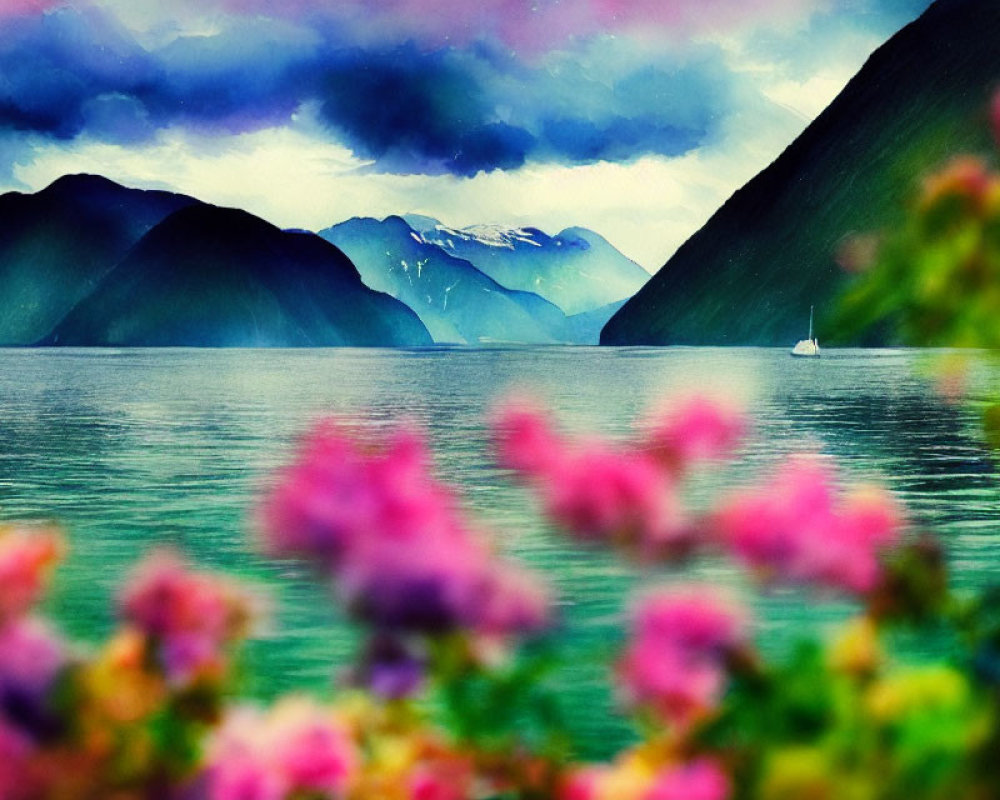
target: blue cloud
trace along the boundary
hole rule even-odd
[[[412,43],[360,46],[350,43],[350,31],[319,21],[313,27],[261,18],[233,18],[213,35],[180,37],[160,49],[146,50],[114,19],[95,10],[67,7],[43,16],[0,23],[0,129],[28,131],[65,140],[83,134],[125,146],[142,142],[166,126],[179,125],[212,131],[235,132],[286,124],[305,102],[315,106],[330,136],[374,163],[374,169],[402,173],[449,173],[465,176],[496,169],[513,170],[530,161],[573,164],[602,160],[627,161],[649,154],[677,156],[711,141],[729,114],[760,97],[751,77],[728,70],[721,50],[708,45],[639,52],[619,37],[593,37],[526,63],[495,43],[481,41],[467,48],[422,49]],[[772,37],[758,41],[776,57],[809,58],[802,51],[813,44]],[[868,10],[883,22],[912,8],[915,0],[842,0],[881,4]],[[844,14],[816,21],[816,37],[831,19],[842,25]]]

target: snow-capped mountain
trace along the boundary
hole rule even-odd
[[[419,215],[406,215],[405,219],[423,243],[434,245],[447,254],[468,262],[506,288],[532,292],[552,302],[569,315],[592,311],[629,298],[649,279],[649,274],[618,251],[599,234],[583,228],[568,228],[553,237],[534,227],[508,227],[493,225],[476,225],[459,229],[450,227],[433,218]]]
[[[371,288],[389,294],[405,303],[416,313],[438,343],[476,344],[492,342],[549,343],[578,341],[582,335],[593,344],[601,326],[571,325],[562,311],[550,302],[532,293],[505,288],[466,261],[451,256],[436,243],[425,239],[397,215],[380,221],[370,218],[355,218],[321,231],[319,235],[340,248],[358,268],[364,282]]]

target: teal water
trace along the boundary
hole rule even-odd
[[[332,676],[350,662],[357,635],[337,612],[329,591],[296,565],[267,563],[254,554],[246,523],[254,498],[309,421],[329,412],[352,420],[361,434],[407,417],[424,425],[434,441],[438,476],[459,486],[468,510],[494,533],[502,548],[545,573],[558,594],[566,663],[556,674],[586,755],[601,755],[629,734],[615,714],[601,659],[620,638],[630,590],[655,582],[703,579],[746,593],[738,572],[721,563],[696,564],[683,572],[639,571],[609,554],[575,549],[538,518],[527,495],[491,464],[483,419],[496,398],[511,388],[527,388],[549,400],[569,428],[625,436],[635,418],[673,392],[712,388],[743,399],[757,423],[738,463],[701,474],[690,493],[700,503],[723,483],[739,483],[788,452],[817,450],[839,457],[853,476],[881,479],[907,503],[917,524],[934,527],[946,539],[958,583],[978,586],[1000,578],[1000,480],[978,425],[982,400],[1000,396],[1000,362],[975,356],[966,400],[957,404],[940,399],[929,376],[935,356],[915,351],[830,350],[821,360],[792,360],[784,349],[667,348],[563,348],[464,350],[0,350],[0,516],[8,519],[55,518],[68,529],[72,552],[59,574],[49,608],[70,633],[94,641],[111,628],[110,601],[132,562],[153,544],[171,543],[205,563],[257,582],[273,599],[272,623],[249,651],[249,666],[259,677],[249,688],[263,696],[296,687],[328,692]],[[778,649],[796,636],[844,616],[850,609],[834,602],[808,604],[796,592],[776,592],[753,602],[763,646]]]

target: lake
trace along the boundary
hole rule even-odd
[[[348,664],[357,636],[330,601],[331,593],[296,565],[268,563],[255,555],[246,532],[255,495],[312,419],[331,413],[354,420],[359,431],[378,430],[403,417],[418,421],[431,433],[439,476],[460,486],[463,501],[508,552],[546,573],[558,594],[567,662],[558,672],[586,757],[610,753],[629,730],[615,715],[601,660],[620,638],[630,590],[656,582],[707,579],[746,592],[738,572],[724,563],[698,563],[679,574],[666,570],[638,571],[609,554],[574,548],[539,519],[527,494],[491,463],[483,418],[503,391],[527,388],[551,402],[569,429],[627,435],[636,417],[672,393],[711,388],[742,398],[755,420],[754,433],[736,464],[703,472],[690,489],[696,504],[723,483],[741,483],[786,453],[816,450],[837,456],[853,476],[884,481],[907,503],[917,524],[931,526],[946,539],[957,582],[970,587],[997,580],[1000,570],[1000,480],[978,425],[983,400],[1000,396],[1000,361],[973,355],[967,398],[951,404],[936,394],[932,371],[937,354],[903,350],[833,350],[818,360],[790,358],[785,348],[532,348],[392,350],[0,350],[0,515],[7,519],[54,518],[67,528],[72,550],[58,577],[48,608],[75,637],[94,641],[110,628],[109,602],[131,563],[153,544],[172,543],[203,563],[255,581],[273,597],[273,622],[249,651],[250,668],[259,676],[247,690],[265,696],[294,687],[328,690],[332,675]],[[754,601],[760,640],[765,648],[780,649],[802,632],[826,625],[851,611],[842,603],[805,604],[795,591],[779,591]],[[908,649],[913,658],[934,643],[914,641]]]

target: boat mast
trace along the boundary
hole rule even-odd
[[[811,341],[813,340],[813,312],[814,306],[811,305],[810,310],[810,314],[809,331],[808,340]]]

